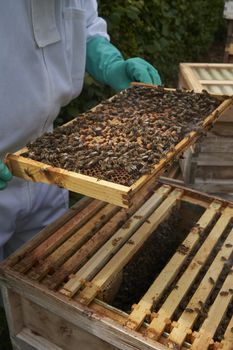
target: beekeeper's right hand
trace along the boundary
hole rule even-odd
[[[2,190],[6,188],[7,186],[7,182],[11,180],[12,179],[12,175],[7,166],[0,160],[0,190]]]

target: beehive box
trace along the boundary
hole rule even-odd
[[[189,148],[185,154],[185,158],[182,162],[183,175],[186,183],[201,190],[209,192],[233,192],[233,159],[232,155],[233,137],[233,112],[231,108],[219,118],[210,132],[207,133],[207,137],[200,142],[197,142],[194,147]],[[204,89],[210,93],[225,94],[232,96],[233,92],[233,64],[182,63],[180,65],[179,86],[184,88],[193,89],[198,92]]]
[[[233,274],[232,268],[233,214],[233,204],[213,197],[183,188],[160,184],[155,186],[151,184],[140,193],[140,199],[128,210],[99,201],[85,198],[78,203],[56,222],[48,227],[1,264],[0,273],[1,284],[12,341],[16,349],[28,349],[75,350],[118,350],[153,350],[184,349],[201,350],[214,349],[233,350],[233,320],[232,316]]]
[[[231,96],[233,93],[233,64],[222,63],[181,63],[180,66],[179,82],[179,86],[182,88],[194,89],[196,92],[200,92],[204,89],[210,93],[215,94],[227,95]]]
[[[165,89],[138,83],[130,89],[124,91],[94,109],[79,117],[70,123],[39,139],[32,145],[29,151],[24,149],[7,157],[7,163],[13,174],[28,180],[54,184],[82,194],[124,207],[130,207],[134,201],[138,191],[151,177],[158,177],[171,163],[175,158],[200,137],[203,131],[211,127],[217,118],[232,106],[232,99],[220,96],[213,102],[214,97],[204,94],[198,94],[171,89]],[[72,150],[76,151],[71,158]]]

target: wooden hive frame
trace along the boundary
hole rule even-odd
[[[172,160],[186,149],[198,139],[202,135],[197,131],[192,131],[184,138],[170,151],[154,166],[154,170],[150,174],[144,175],[140,178],[131,186],[126,186],[88,176],[47,165],[43,163],[23,157],[22,154],[26,152],[25,148],[13,154],[9,154],[6,159],[7,164],[14,175],[30,181],[41,182],[51,184],[55,184],[74,192],[80,193],[84,195],[111,203],[122,207],[129,208],[135,200],[138,191],[151,177],[157,177],[170,165]],[[232,106],[232,99],[230,98],[226,99],[226,97],[217,96],[222,102],[219,107],[204,120],[202,126],[204,130],[208,130],[219,117]],[[134,85],[139,85],[157,88],[153,85],[134,83]],[[176,91],[173,89],[165,89],[165,91]]]
[[[144,350],[188,349],[197,350],[217,349],[232,350],[233,339],[232,326],[233,319],[226,325],[221,344],[213,340],[216,331],[232,301],[233,273],[229,268],[225,274],[223,281],[208,311],[208,315],[198,329],[192,329],[203,307],[215,288],[214,284],[228,264],[232,255],[233,230],[229,226],[233,219],[233,207],[231,203],[181,187],[169,185],[158,185],[154,187],[153,183],[140,191],[138,201],[128,210],[98,201],[85,198],[78,203],[64,216],[39,234],[5,261],[0,267],[0,279],[11,336],[15,349],[27,349],[26,345],[33,345],[35,349],[68,350],[76,349],[78,343],[83,350],[137,349]],[[183,203],[202,208],[202,212],[180,246],[139,301],[132,308],[132,312],[126,313],[101,300],[105,289],[121,272],[156,229],[170,214],[174,208],[178,208]],[[200,284],[194,285],[195,280],[213,252],[213,257],[207,266]],[[185,307],[174,320],[174,313],[188,295]],[[154,313],[154,306],[168,289],[166,297]],[[192,286],[195,290],[188,296]]]
[[[225,95],[223,94],[232,95],[233,91],[233,64],[223,63],[180,63],[179,82],[179,87],[182,88],[192,89],[197,92],[200,92],[204,89],[211,93]]]

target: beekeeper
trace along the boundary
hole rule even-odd
[[[1,69],[0,82],[0,102],[1,110],[0,139],[0,201],[0,260],[8,255],[39,231],[64,213],[68,205],[68,192],[55,186],[24,181],[18,178],[14,178],[2,161],[7,153],[16,151],[45,132],[52,130],[54,120],[57,116],[61,107],[67,104],[81,93],[85,70],[96,80],[109,85],[117,91],[128,87],[131,81],[160,84],[160,78],[156,69],[143,59],[135,58],[124,60],[121,54],[109,41],[105,21],[97,15],[97,2],[93,0],[19,0],[21,1],[9,0],[2,2],[0,14],[0,65]]]

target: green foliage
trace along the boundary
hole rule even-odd
[[[125,58],[139,56],[146,59],[157,68],[161,76],[164,86],[176,86],[180,62],[197,61],[204,54],[208,51],[211,45],[217,38],[222,39],[225,34],[225,22],[223,18],[223,12],[224,0],[194,0],[190,1],[184,0],[121,0],[115,1],[101,0],[99,3],[99,13],[107,21],[109,33],[113,44],[118,47],[123,54]],[[87,76],[83,92],[80,97],[63,110],[58,120],[58,124],[63,123],[79,113],[84,111],[95,105],[100,101],[110,96],[113,92],[110,88],[100,85]]]
[[[119,48],[126,58],[134,56],[141,56],[148,60],[157,67],[162,77],[162,80],[167,87],[173,83],[178,71],[178,64],[181,62],[196,60],[209,49],[215,38],[216,33],[223,28],[223,12],[224,0],[194,0],[190,1],[184,0],[120,0],[116,2],[110,2],[106,0],[101,0],[99,9],[101,14],[107,21],[112,42]]]

